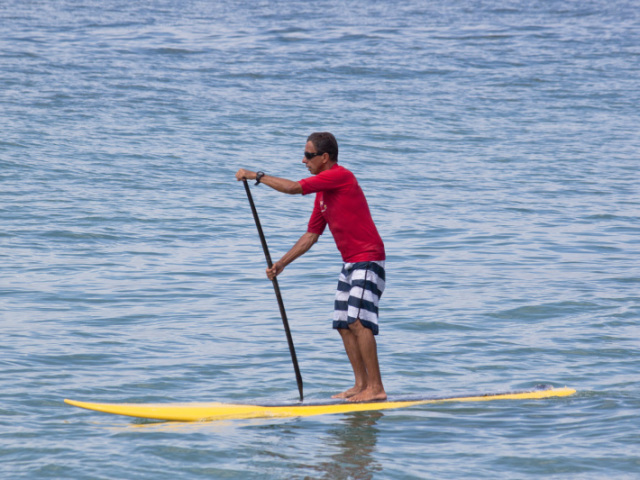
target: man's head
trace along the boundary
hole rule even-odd
[[[312,142],[315,147],[317,152],[326,153],[329,155],[329,159],[334,162],[338,162],[338,144],[333,134],[326,132],[314,132],[307,138],[307,142]]]
[[[338,154],[338,147],[336,139],[331,133],[325,132],[317,132],[311,134],[308,138],[306,143],[304,156],[302,160],[311,174],[315,175],[323,171],[331,168],[337,162]]]

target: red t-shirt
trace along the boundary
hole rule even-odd
[[[322,234],[328,224],[344,262],[349,263],[356,262],[385,260],[384,244],[375,226],[364,194],[352,172],[336,164],[331,169],[320,172],[315,176],[300,180],[303,195],[316,193],[314,208],[308,226],[308,233]]]

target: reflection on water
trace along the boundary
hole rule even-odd
[[[329,435],[327,442],[328,447],[339,452],[331,456],[331,460],[324,462],[312,467],[323,474],[318,478],[336,479],[352,479],[363,480],[372,479],[375,473],[382,471],[382,465],[375,459],[375,449],[378,437],[377,420],[383,416],[382,412],[375,411],[371,412],[357,412],[344,415],[342,422],[328,431]]]

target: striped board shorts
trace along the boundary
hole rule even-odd
[[[368,262],[345,263],[339,278],[335,299],[334,308],[333,329],[345,329],[359,318],[362,325],[372,330],[374,335],[378,335],[378,306],[379,300],[385,288],[385,261],[372,261]]]

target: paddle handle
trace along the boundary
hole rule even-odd
[[[298,388],[300,397],[300,401],[303,401],[303,383],[291,334],[282,296],[280,292],[279,285],[275,276],[272,281],[285,331],[288,344],[294,368]],[[243,179],[244,186],[260,238],[268,267],[271,268],[273,265],[265,237],[247,180]]]

